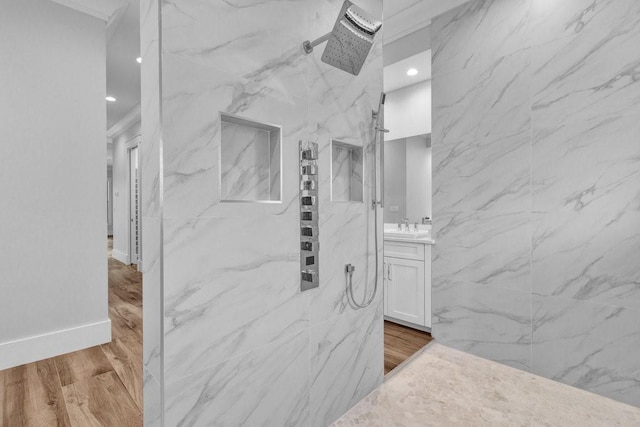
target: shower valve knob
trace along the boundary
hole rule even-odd
[[[306,165],[302,166],[302,175],[317,175],[317,169],[315,165]]]
[[[312,206],[315,204],[316,198],[313,196],[304,196],[301,198],[301,202],[303,206]]]
[[[312,180],[308,180],[310,181],[303,181],[302,184],[302,190],[315,190],[316,188],[316,182]]]
[[[316,160],[318,155],[317,151],[313,149],[306,149],[308,150],[303,150],[301,154],[303,160]]]

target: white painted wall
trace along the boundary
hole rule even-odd
[[[387,93],[384,112],[385,116],[385,127],[391,131],[385,135],[385,140],[389,141],[418,135],[422,135],[431,133],[431,81],[428,80]]]
[[[126,263],[130,262],[129,252],[130,216],[129,209],[130,199],[129,176],[129,165],[128,150],[131,144],[140,133],[140,123],[139,121],[113,139],[113,145],[113,257],[122,262]]]
[[[111,331],[108,316],[106,224],[106,195],[105,22],[47,0],[8,0],[3,2],[0,17],[0,85],[2,92],[0,99],[0,195],[2,202],[0,213],[0,369],[111,341]]]

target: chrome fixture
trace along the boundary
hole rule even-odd
[[[331,32],[313,41],[304,41],[303,46],[305,53],[309,54],[313,52],[315,46],[328,42],[321,58],[323,62],[350,73],[354,75],[358,75],[372,47],[376,33],[381,29],[383,23],[349,1],[345,0]]]
[[[379,275],[379,250],[378,227],[378,206],[383,209],[384,205],[384,150],[383,146],[384,141],[382,137],[383,133],[388,132],[383,126],[384,114],[384,104],[386,99],[386,95],[383,91],[380,96],[379,103],[377,111],[372,111],[372,119],[374,120],[373,151],[372,186],[373,190],[372,199],[372,207],[374,211],[375,271],[374,288],[370,297],[366,300],[366,281],[365,284],[365,299],[361,304],[354,299],[352,277],[355,269],[351,264],[347,264],[346,268],[347,280],[347,296],[355,308],[364,308],[370,305],[375,298],[378,289]],[[381,172],[380,183],[380,199],[378,202],[378,189],[377,172],[376,174],[378,143],[382,146],[380,153],[380,168]]]
[[[318,180],[317,171],[318,147],[317,143],[300,141],[299,145],[300,159],[300,233],[301,242],[300,249],[301,255],[300,259],[301,269],[301,291],[305,291],[319,286],[319,249],[318,226],[318,192],[317,188]]]
[[[372,204],[373,210],[378,204],[384,209],[384,192],[381,191],[380,196],[380,200],[377,200],[377,192],[376,169],[375,165],[377,154],[378,134],[383,133],[388,133],[389,131],[383,127],[384,113],[384,106],[386,99],[386,94],[382,92],[379,99],[379,103],[377,111],[372,111],[372,117],[375,122],[374,129],[375,129],[373,146],[374,156],[373,179],[374,180],[372,200]],[[380,170],[382,187],[384,184],[384,149],[382,149],[380,153]],[[381,144],[384,143],[382,139]]]

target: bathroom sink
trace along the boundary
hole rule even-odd
[[[430,230],[401,230],[403,231],[397,230],[384,230],[384,236],[387,237],[398,238],[415,239],[429,237],[430,235]]]

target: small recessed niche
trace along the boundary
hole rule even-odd
[[[354,145],[335,140],[331,140],[332,161],[331,166],[331,193],[332,201],[337,202],[363,202],[363,194],[364,190],[363,179],[363,148],[359,146]]]
[[[281,144],[282,133],[280,127],[221,113],[221,147],[220,160],[221,200],[231,202],[280,202],[282,190],[282,167]]]

